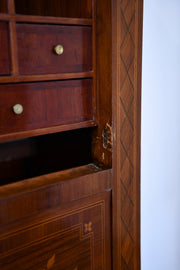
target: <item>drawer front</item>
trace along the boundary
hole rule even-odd
[[[23,75],[41,74],[54,73],[59,73],[91,71],[92,69],[92,28],[88,26],[69,26],[47,25],[23,24],[16,24],[17,31],[18,51],[19,73]],[[55,51],[55,47],[59,45],[64,49],[59,52],[62,54],[58,55]]]
[[[10,67],[9,50],[9,46],[8,29],[8,23],[4,22],[0,22],[0,46],[1,50],[0,57],[0,75],[6,75],[10,73]]]
[[[0,134],[23,131],[34,129],[47,127],[68,124],[77,123],[85,121],[92,120],[92,83],[91,79],[86,79],[82,80],[76,80],[53,82],[35,83],[31,83],[0,85]],[[21,105],[20,114],[16,111],[14,105],[18,104]],[[24,110],[21,112],[21,107]]]

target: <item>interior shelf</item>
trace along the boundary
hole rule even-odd
[[[19,76],[21,75],[13,76],[8,76],[10,75],[4,76],[0,76],[0,83],[10,83],[27,82],[46,81],[65,80],[83,78],[93,78],[94,72],[92,71],[88,72],[84,72],[70,73],[52,74],[35,75],[31,75]]]
[[[0,20],[3,21],[11,21],[24,22],[43,23],[55,24],[72,25],[92,25],[92,19],[90,18],[76,18],[60,17],[46,16],[39,16],[27,15],[11,14],[1,13],[0,11]]]

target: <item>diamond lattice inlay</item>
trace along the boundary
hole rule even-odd
[[[121,28],[120,60],[120,87],[119,91],[120,103],[120,154],[121,167],[120,169],[121,195],[121,270],[133,270],[134,266],[135,234],[135,216],[134,193],[134,168],[133,164],[134,146],[134,110],[135,86],[134,77],[135,67],[134,69],[135,61],[135,0],[122,0],[120,8],[121,19],[120,17]]]

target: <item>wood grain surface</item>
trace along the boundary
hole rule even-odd
[[[51,208],[44,206],[41,210],[37,208],[34,212],[29,213],[21,211],[21,218],[18,218],[9,226],[4,227],[4,220],[0,229],[1,233],[0,240],[0,267],[4,270],[16,268],[25,270],[30,268],[33,269],[56,269],[65,270],[69,269],[98,270],[111,269],[111,258],[110,254],[111,240],[111,225],[110,211],[111,201],[111,191],[109,191],[73,202],[68,201],[66,204],[59,204],[55,207]],[[34,202],[39,201],[38,194],[32,194]],[[41,198],[44,194],[45,190],[41,190]],[[31,204],[31,200],[25,202]],[[16,211],[21,210],[16,207]],[[50,193],[54,197],[54,193]]]
[[[8,11],[8,9],[7,0],[1,0],[0,9],[0,13],[7,13]]]
[[[112,59],[113,71],[112,75],[113,95],[113,126],[114,134],[113,157],[113,188],[114,192],[113,203],[113,259],[114,269],[129,270],[140,270],[140,122],[141,100],[141,77],[142,43],[142,24],[143,4],[142,0],[133,0],[127,1],[113,0],[112,13],[112,33],[113,55]]]
[[[6,22],[0,22],[0,45],[1,49],[0,58],[0,74],[1,76],[6,74],[6,75],[10,73],[10,63],[9,46],[9,39],[8,34],[9,36],[8,29],[8,23]]]
[[[64,73],[80,72],[84,71],[92,71],[92,31],[91,27],[85,26],[69,26],[47,25],[25,24],[16,24],[18,53],[19,74],[27,75],[34,74]],[[54,51],[54,47],[57,45],[63,45],[64,51],[62,55],[57,55]]]
[[[65,81],[40,83],[5,85],[0,85],[0,134],[22,131],[53,126],[76,123],[91,120],[93,119],[92,110],[92,83],[90,79],[83,80]],[[23,110],[22,114],[18,115],[13,112],[13,106],[16,104],[20,104],[23,106]]]

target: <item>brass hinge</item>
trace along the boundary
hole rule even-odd
[[[106,125],[104,129],[103,130],[103,135],[102,133],[103,141],[103,145],[104,149],[108,150],[108,151],[112,152],[113,138],[112,130],[112,126],[110,124],[106,123]]]

